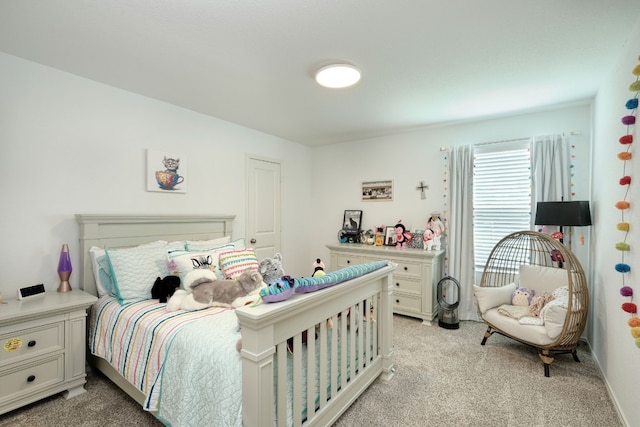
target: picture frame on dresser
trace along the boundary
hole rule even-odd
[[[395,228],[392,226],[388,226],[385,228],[384,241],[384,245],[387,246],[395,246],[397,242],[396,236],[395,233]]]
[[[346,235],[357,235],[361,227],[363,211],[361,210],[344,210],[343,225],[342,229]]]

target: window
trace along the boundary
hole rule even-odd
[[[530,138],[511,142],[474,145],[473,207],[474,255],[476,273],[482,271],[493,247],[505,236],[516,231],[531,229],[531,161]]]

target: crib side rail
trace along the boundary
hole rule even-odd
[[[276,418],[279,425],[287,425],[287,410],[295,425],[328,425],[340,415],[374,379],[381,375],[388,380],[393,374],[393,350],[392,275],[395,265],[390,265],[360,277],[313,293],[295,295],[283,302],[271,304],[263,303],[255,307],[243,307],[236,310],[242,334],[243,406],[243,422],[246,427],[271,426]],[[303,387],[300,379],[294,376],[293,385],[293,402],[288,402],[285,387],[279,385],[274,396],[274,370],[277,383],[286,381],[286,372],[276,370],[275,366],[284,366],[288,352],[294,364],[294,374],[302,365],[302,351],[295,351],[305,345],[307,375],[319,378],[319,397],[310,383]],[[303,399],[308,402],[319,401],[316,408],[301,415],[299,409]],[[328,350],[327,354],[319,357],[319,368],[314,366],[312,354]],[[363,350],[363,357],[357,357],[354,351],[347,350],[347,345]],[[338,340],[338,336],[349,337],[350,343]],[[345,375],[339,374],[347,371],[346,363],[353,374]],[[278,402],[277,413],[274,413],[274,401]],[[351,317],[350,313],[367,313]],[[352,335],[347,331],[363,331]],[[338,363],[338,354],[345,354]]]

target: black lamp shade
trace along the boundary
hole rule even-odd
[[[536,210],[535,225],[541,225],[564,226],[589,226],[592,224],[590,210],[588,201],[561,201],[557,202],[538,202]]]

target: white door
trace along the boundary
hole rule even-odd
[[[247,205],[246,222],[246,247],[253,247],[259,260],[270,257],[281,251],[281,165],[279,161],[251,156],[247,156],[246,161]]]

